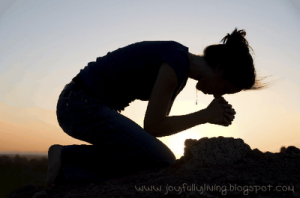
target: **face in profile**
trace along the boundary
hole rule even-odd
[[[197,89],[201,91],[205,94],[215,95],[213,96],[218,97],[219,97],[225,94],[232,94],[237,93],[241,91],[241,89],[237,87],[227,80],[224,79],[220,73],[215,73],[215,74],[208,77],[205,77],[198,81],[196,88]]]

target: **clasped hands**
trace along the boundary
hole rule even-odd
[[[228,103],[223,97],[216,97],[208,106],[205,110],[207,115],[207,119],[208,123],[220,125],[224,126],[228,126],[231,125],[232,122],[235,117],[234,115],[236,114],[235,110],[231,107],[233,106],[229,104]]]

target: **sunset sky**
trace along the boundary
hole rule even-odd
[[[257,148],[263,151],[278,152],[281,146],[293,145],[300,147],[300,15],[300,3],[295,0],[251,0],[246,1],[232,0],[174,0],[162,1],[156,0],[146,1],[130,0],[126,1],[116,0],[110,1],[88,0],[0,0],[0,153],[32,153],[47,154],[48,148],[53,144],[69,145],[74,144],[90,144],[70,137],[59,127],[56,116],[56,104],[63,87],[86,66],[88,62],[95,61],[97,57],[103,56],[108,52],[135,42],[147,40],[174,40],[188,47],[190,53],[201,54],[207,45],[219,44],[221,39],[236,28],[247,31],[246,37],[255,53],[254,59],[258,77],[270,76],[265,82],[274,82],[270,87],[262,90],[242,92],[224,97],[235,109],[237,113],[232,125],[226,127],[208,124],[200,125],[172,136],[160,138],[174,153],[178,159],[183,153],[184,140],[188,138],[215,137],[219,136],[241,138],[253,149]],[[189,79],[185,88],[177,97],[172,109],[170,115],[182,115],[194,112],[207,107],[214,97],[198,92],[198,105],[195,105],[196,97],[196,81]],[[147,103],[137,100],[121,113],[130,118],[142,126]]]

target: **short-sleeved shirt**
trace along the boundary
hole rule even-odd
[[[96,62],[90,62],[72,80],[84,87],[85,91],[91,93],[111,108],[120,112],[122,110],[129,105],[129,103],[137,99],[144,101],[149,100],[152,90],[157,78],[160,67],[164,61],[169,64],[174,70],[176,74],[178,82],[178,85],[172,97],[168,111],[168,115],[174,100],[178,94],[184,87],[186,85],[189,68],[188,48],[180,43],[173,41],[144,41],[128,45],[108,53],[104,56],[96,58]]]

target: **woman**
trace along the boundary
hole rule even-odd
[[[189,53],[188,48],[174,41],[150,41],[135,43],[109,53],[105,56],[97,58],[97,62],[90,62],[64,89],[60,95],[57,107],[57,116],[59,124],[66,133],[75,138],[91,143],[93,145],[71,145],[67,146],[53,145],[48,150],[49,163],[47,179],[47,185],[51,186],[63,178],[68,181],[105,181],[112,178],[119,177],[144,170],[168,166],[175,162],[175,157],[168,147],[156,138],[175,134],[182,131],[200,124],[208,123],[226,126],[230,125],[234,119],[235,111],[221,95],[232,94],[245,90],[259,88],[252,57],[249,52],[250,47],[245,37],[246,31],[235,29],[231,34],[227,34],[222,40],[224,44],[207,46],[204,52],[204,56],[200,56]],[[214,99],[207,108],[187,115],[179,116],[168,116],[177,94],[185,87],[188,77],[198,81],[196,88],[206,94],[214,95]],[[135,99],[149,101],[144,120],[144,129],[131,120],[119,113]]]

